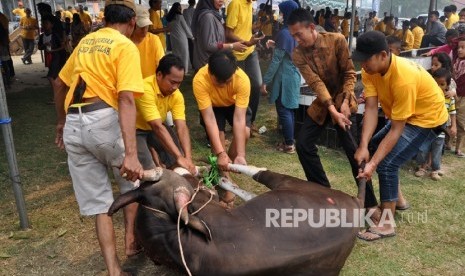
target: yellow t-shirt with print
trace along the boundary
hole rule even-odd
[[[183,96],[179,89],[175,90],[171,95],[165,96],[160,92],[155,74],[149,77],[144,79],[144,95],[136,100],[137,113],[136,122],[136,128],[143,130],[150,130],[151,128],[148,122],[158,119],[162,119],[163,123],[166,119],[168,111],[171,111],[174,120],[185,120],[185,105]]]
[[[163,12],[159,11],[156,11],[152,9],[149,9],[150,16],[150,20],[154,24],[150,26],[150,30],[164,28],[161,18],[163,16]],[[166,49],[166,40],[165,33],[164,32],[156,34],[159,38],[163,47],[163,49]]]
[[[249,41],[252,36],[252,1],[242,0],[232,0],[227,7],[227,14],[225,26],[233,30],[233,32],[236,36],[245,41]],[[248,47],[246,51],[242,52],[233,51],[234,54],[239,61],[245,60],[254,50],[256,46]]]
[[[423,39],[424,32],[422,28],[418,26],[416,26],[416,27],[412,29],[412,33],[414,38],[413,49],[419,49],[421,45],[422,37]]]
[[[379,31],[383,33],[385,33],[386,29],[386,26],[384,22],[382,21],[378,23],[377,23],[374,28],[375,31]]]
[[[369,75],[362,69],[362,81],[364,86],[365,98],[377,96],[383,111],[389,119],[401,121],[405,120],[410,124],[425,128],[432,128],[440,125],[446,122],[448,117],[443,93],[431,75],[421,66],[404,58],[391,55],[391,63],[389,68],[385,75],[377,74]]]
[[[456,14],[451,14],[449,18],[448,17],[444,24],[447,29],[451,29],[453,25],[454,24],[459,21],[459,16]]]
[[[197,101],[199,110],[203,110],[211,106],[216,107],[225,107],[233,105],[243,108],[247,108],[249,103],[250,91],[250,81],[247,75],[242,69],[238,68],[236,72],[233,74],[232,81],[223,87],[218,87],[213,84],[210,77],[207,64],[198,71],[193,80],[193,89],[194,95]]]
[[[129,91],[134,92],[135,97],[141,96],[143,92],[143,81],[141,72],[139,52],[134,43],[118,31],[111,28],[103,28],[84,37],[76,47],[59,74],[60,79],[70,88],[65,100],[65,109],[67,110],[73,99],[73,94],[80,77],[86,82],[86,90],[82,98],[99,97],[113,108],[118,109],[118,93],[122,91]]]
[[[21,18],[25,17],[26,16],[25,9],[23,8],[15,8],[17,9],[13,9],[12,12],[15,15],[20,17]]]
[[[22,28],[21,33],[21,37],[27,39],[35,39],[37,29],[25,29],[25,27],[30,27],[37,26],[38,28],[38,24],[36,19],[32,17],[28,17],[26,16],[20,19],[20,27]]]
[[[142,42],[137,45],[140,54],[141,68],[142,72],[142,76],[144,79],[150,76],[155,74],[156,69],[158,66],[160,59],[165,55],[164,49],[162,45],[158,36],[151,33],[147,33],[146,37],[142,41]]]

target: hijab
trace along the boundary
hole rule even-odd
[[[281,2],[278,6],[280,11],[283,15],[283,29],[277,34],[276,41],[276,47],[285,50],[290,56],[293,50],[297,44],[293,37],[290,34],[287,28],[287,25],[290,14],[296,9],[298,9],[297,3],[292,0],[287,0],[289,1]]]
[[[222,22],[223,18],[219,11],[215,8],[214,4],[214,0],[200,0],[197,5],[192,19],[191,28],[194,37],[196,36],[197,26],[199,22],[204,15],[208,13],[210,13],[214,15],[218,21]]]

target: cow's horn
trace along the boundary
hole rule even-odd
[[[113,203],[110,207],[107,214],[111,216],[115,213],[121,208],[131,203],[138,201],[140,196],[140,192],[139,188],[134,190],[130,191],[119,196]]]
[[[181,212],[181,218],[186,225],[189,223],[189,218],[186,204],[189,202],[191,195],[189,191],[186,187],[180,186],[182,187],[177,187],[174,192],[174,198],[176,209],[178,213]],[[184,206],[185,206],[182,210],[180,209]]]
[[[158,168],[147,170],[146,169],[143,173],[143,177],[142,180],[145,181],[159,181],[163,173],[163,169],[160,167],[156,167]]]

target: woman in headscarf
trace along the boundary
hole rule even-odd
[[[243,51],[248,47],[240,42],[228,43],[225,42],[225,34],[222,15],[220,14],[220,10],[224,3],[224,0],[200,0],[197,5],[192,20],[192,32],[195,38],[194,45],[194,56],[193,62],[194,70],[197,71],[207,63],[210,55],[218,50],[225,49],[231,49],[237,51]]]
[[[291,154],[295,153],[294,136],[294,110],[298,108],[299,102],[301,78],[298,70],[292,62],[291,55],[293,50],[297,44],[289,32],[287,24],[288,18],[292,11],[298,8],[296,2],[289,0],[279,4],[280,13],[283,15],[283,27],[278,33],[276,37],[275,47],[271,63],[263,79],[263,84],[261,88],[262,94],[268,94],[267,85],[273,83],[272,89],[269,98],[270,103],[275,103],[279,122],[282,127],[283,142],[279,143],[276,149],[282,152]]]
[[[185,71],[187,74],[188,70],[189,58],[188,43],[188,39],[193,39],[193,35],[182,14],[182,10],[181,6],[179,2],[175,2],[172,6],[167,15],[166,14],[166,19],[168,23],[168,27],[170,31],[170,38],[172,53],[179,57],[184,61]]]

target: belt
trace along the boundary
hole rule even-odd
[[[78,107],[69,107],[68,110],[68,114],[78,114],[80,109],[82,113],[86,113],[102,109],[112,107],[103,101],[99,101],[99,102],[89,104]]]

